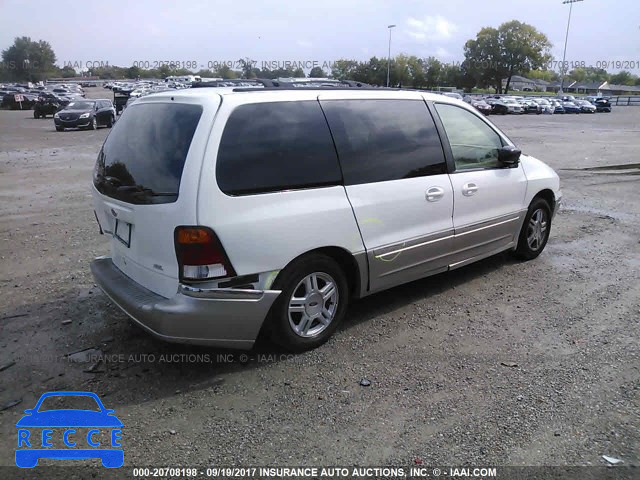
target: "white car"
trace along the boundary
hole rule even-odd
[[[524,109],[520,103],[518,102],[516,98],[504,97],[500,99],[503,104],[507,107],[510,114],[520,114],[524,113]]]
[[[142,96],[128,107],[107,138],[97,158],[92,191],[100,232],[111,236],[111,255],[94,260],[90,269],[103,291],[138,324],[154,335],[168,341],[250,349],[262,328],[277,342],[292,350],[312,349],[326,341],[346,315],[349,299],[363,297],[419,278],[451,270],[509,249],[522,259],[535,259],[543,250],[562,197],[558,175],[546,164],[522,153],[498,128],[465,102],[444,96],[414,91],[348,88],[263,89],[199,88]]]

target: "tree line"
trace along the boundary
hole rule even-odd
[[[551,50],[552,45],[548,38],[534,27],[513,19],[496,27],[483,27],[474,38],[467,41],[464,46],[464,61],[447,63],[433,56],[421,58],[414,55],[398,54],[391,59],[374,57],[364,61],[343,58],[333,62],[331,71],[325,71],[320,67],[312,68],[307,76],[316,78],[329,76],[340,79],[349,79],[380,86],[386,85],[388,67],[390,84],[394,86],[433,89],[437,87],[453,87],[469,91],[474,88],[494,89],[496,93],[508,93],[513,75],[519,75],[551,82],[559,80],[563,73],[561,64],[560,71],[548,67],[552,64]],[[37,81],[56,77],[71,78],[79,74],[70,64],[61,68],[56,65],[56,56],[48,41],[33,41],[28,37],[18,37],[8,49],[2,51],[2,62],[0,70],[0,81]],[[164,78],[168,76],[197,75],[204,77],[233,78],[255,78],[306,77],[302,68],[259,69],[251,59],[245,58],[235,63],[240,69],[233,69],[226,65],[213,69],[203,69],[198,72],[165,64],[156,69],[145,69],[138,66],[124,67],[105,65],[86,70],[82,74],[107,79]],[[627,70],[612,75],[602,68],[584,67],[565,72],[573,80],[581,82],[601,82],[608,81],[613,84],[640,85],[640,78]]]

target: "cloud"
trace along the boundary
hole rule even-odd
[[[438,47],[436,50],[436,57],[439,58],[446,58],[451,57],[453,56],[451,52],[450,52],[446,49],[442,47]]]
[[[440,15],[434,16],[427,16],[421,19],[417,19],[413,17],[409,17],[406,22],[408,29],[407,33],[414,39],[419,41],[438,40],[444,40],[449,39],[458,28],[457,26]]]
[[[297,43],[300,47],[303,47],[307,48],[312,47],[312,43],[308,41],[302,40],[298,40]]]

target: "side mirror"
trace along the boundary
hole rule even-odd
[[[509,146],[505,146],[498,150],[498,161],[505,166],[512,168],[518,166],[519,162],[521,151],[515,147]]]

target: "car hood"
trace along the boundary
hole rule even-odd
[[[17,422],[16,426],[21,427],[121,427],[123,424],[116,416],[94,411],[61,409],[41,412],[25,415]]]

